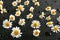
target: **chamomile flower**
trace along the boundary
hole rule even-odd
[[[17,3],[21,3],[21,0],[16,0]]]
[[[34,3],[38,1],[36,0],[32,0],[33,3],[34,1]]]
[[[53,26],[53,22],[51,21],[50,21],[45,24],[49,27],[52,27]]]
[[[1,6],[0,4],[0,10],[4,9],[3,8],[2,4]]]
[[[34,31],[33,29],[33,35],[36,37],[38,37],[40,33],[40,30],[39,29],[35,29]]]
[[[3,3],[3,1],[0,1],[0,5],[4,4]]]
[[[13,27],[12,26],[12,22],[11,22],[6,19],[6,20],[3,21],[3,27],[8,29],[9,28]]]
[[[32,12],[34,11],[34,7],[30,7],[29,11]]]
[[[27,19],[29,19],[33,17],[33,14],[31,13],[27,15]]]
[[[9,18],[10,21],[15,21],[15,16],[14,15],[10,15]]]
[[[58,22],[60,22],[60,15],[57,19]]]
[[[39,18],[42,18],[40,19],[45,18],[45,15],[43,11],[41,15],[39,15]]]
[[[25,19],[20,19],[18,23],[18,24],[22,26],[25,25]]]
[[[39,2],[35,2],[35,4],[36,6],[40,6]]]
[[[24,5],[29,5],[29,1],[28,0],[24,2]]]
[[[25,7],[24,9],[24,5],[20,5],[16,7],[18,7],[16,10],[24,11]]]
[[[51,20],[51,16],[50,15],[46,17],[47,22],[48,21]]]
[[[56,32],[60,32],[60,26],[58,25],[56,25],[51,28],[52,31],[58,33]]]
[[[52,9],[51,11],[51,15],[56,15],[56,9]]]
[[[51,7],[49,6],[48,6],[44,9],[47,11],[51,11]]]
[[[12,4],[13,6],[17,6],[17,2],[15,1],[13,1]]]
[[[39,28],[41,26],[39,21],[35,20],[33,20],[31,26],[33,28]]]
[[[14,27],[13,26],[11,35],[13,38],[17,38],[21,37],[22,32],[21,31],[19,27]]]
[[[15,16],[20,16],[21,15],[21,11],[16,11]]]
[[[7,13],[7,10],[6,9],[2,9],[1,11],[2,15],[3,13]]]

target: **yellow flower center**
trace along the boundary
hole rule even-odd
[[[24,8],[22,6],[18,6],[18,10],[22,10]]]
[[[18,35],[19,33],[18,29],[17,31],[16,29],[14,32],[14,35]]]
[[[2,3],[4,2],[0,1],[0,5],[4,4]]]
[[[40,33],[37,31],[33,34],[38,35]]]
[[[57,31],[58,29],[58,27],[54,27],[54,29],[52,30]]]
[[[52,25],[53,22],[48,22],[48,25]]]
[[[6,22],[5,24],[8,28],[10,26],[10,22]]]
[[[38,23],[33,23],[33,26],[36,27],[38,26]]]

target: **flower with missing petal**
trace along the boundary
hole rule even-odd
[[[34,7],[30,7],[29,11],[32,12],[34,11]]]
[[[39,2],[35,2],[35,4],[36,6],[40,6]]]
[[[40,28],[40,26],[41,26],[39,21],[35,20],[33,20],[31,26],[33,28]]]
[[[7,13],[7,10],[6,9],[2,9],[1,11],[2,15],[3,13]]]
[[[33,15],[34,14],[30,13],[27,15],[27,19],[29,19],[33,17]]]
[[[9,28],[13,27],[12,26],[12,22],[11,22],[6,19],[6,20],[3,21],[3,27],[8,29]]]
[[[50,15],[46,17],[47,22],[48,21],[51,20],[51,16]]]
[[[18,7],[16,10],[24,11],[25,7],[24,9],[24,5],[20,5],[16,7]]]
[[[15,16],[20,16],[21,15],[21,11],[16,11]]]
[[[19,27],[14,27],[13,26],[11,35],[13,38],[17,38],[21,37],[22,32],[21,31]]]
[[[38,37],[40,33],[40,30],[39,29],[35,29],[34,31],[33,29],[33,35],[36,37]]]
[[[51,11],[51,7],[49,6],[48,6],[44,9],[47,11]]]
[[[51,15],[56,15],[56,9],[52,9],[51,11]]]
[[[15,16],[14,15],[10,15],[9,18],[10,21],[15,21]]]
[[[0,5],[3,5],[3,1],[0,1]]]
[[[60,32],[60,26],[58,25],[56,25],[51,28],[52,31],[58,33],[56,32]]]
[[[24,2],[24,5],[29,5],[29,1],[28,0]]]
[[[17,6],[17,2],[15,1],[13,1],[12,4],[13,6]]]
[[[18,23],[18,24],[22,26],[25,25],[25,19],[20,19]]]
[[[16,0],[17,3],[21,3],[21,0]]]
[[[51,21],[50,21],[45,24],[49,27],[52,27],[53,26],[53,22]]]
[[[41,15],[39,15],[39,18],[42,18],[40,19],[45,18],[45,15],[43,11]]]

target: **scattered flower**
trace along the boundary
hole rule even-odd
[[[36,0],[32,0],[33,3],[34,1],[34,3],[38,1]]]
[[[39,21],[35,20],[33,20],[31,26],[33,28],[39,28],[41,26]]]
[[[0,1],[0,5],[3,5],[3,1]]]
[[[51,11],[51,15],[56,15],[56,9],[52,9]]]
[[[36,37],[38,37],[40,33],[40,30],[39,29],[35,29],[33,32],[33,35]]]
[[[27,19],[29,19],[33,17],[33,14],[31,13],[27,15]]]
[[[44,9],[47,11],[51,11],[51,7],[49,6],[48,6]]]
[[[58,22],[60,22],[60,15],[57,19]]]
[[[53,22],[51,21],[50,21],[45,24],[49,27],[52,27],[53,26]]]
[[[24,9],[24,5],[20,5],[16,7],[18,7],[16,10],[24,11],[25,7]]]
[[[29,1],[28,0],[24,2],[24,5],[29,5]]]
[[[21,11],[16,11],[15,16],[20,16],[21,15]]]
[[[25,25],[25,19],[20,19],[18,24],[22,26]]]
[[[13,1],[12,4],[13,6],[17,6],[17,2],[15,1]]]
[[[34,7],[30,7],[29,11],[32,12],[34,11]]]
[[[21,37],[22,32],[21,31],[19,27],[14,27],[13,26],[11,35],[13,38],[17,38]]]
[[[41,15],[39,15],[39,18],[42,18],[40,19],[45,18],[45,15],[43,11]]]
[[[16,0],[17,3],[21,3],[21,0]]]
[[[0,10],[4,9],[3,8],[2,4],[1,6],[0,4]]]
[[[58,25],[56,25],[51,28],[52,31],[58,33],[56,32],[60,32],[60,26]]]
[[[35,2],[35,4],[36,6],[40,6],[39,2]]]
[[[51,20],[51,16],[50,15],[46,17],[47,22],[48,21]]]
[[[13,27],[12,26],[12,22],[11,22],[6,19],[6,20],[3,21],[3,27],[8,29],[9,28]]]
[[[10,15],[9,18],[10,21],[15,21],[15,16],[14,15]]]

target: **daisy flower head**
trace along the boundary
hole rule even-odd
[[[40,30],[39,29],[35,29],[34,31],[33,29],[33,36],[38,37],[40,33]]]
[[[39,21],[37,20],[33,20],[31,26],[33,28],[40,28],[40,26],[41,26]]]
[[[58,22],[60,22],[60,15],[57,19]]]
[[[27,19],[29,19],[33,17],[33,15],[34,14],[30,13],[27,15]]]
[[[29,5],[29,1],[28,0],[24,2],[24,5]]]
[[[46,17],[47,22],[48,21],[51,20],[51,16],[50,15]]]
[[[0,5],[3,5],[3,1],[1,0],[0,3]]]
[[[20,16],[21,15],[21,11],[17,10],[19,11],[16,11],[15,16]]]
[[[18,7],[16,10],[24,11],[25,7],[24,9],[24,5],[20,5],[16,7]]]
[[[32,0],[33,3],[37,2],[37,0]]]
[[[40,6],[39,2],[35,2],[35,4],[36,6]]]
[[[56,15],[56,9],[52,9],[51,11],[51,15]]]
[[[18,24],[22,26],[25,25],[25,19],[20,19],[18,23]]]
[[[14,15],[10,15],[9,18],[10,21],[15,21],[15,16]]]
[[[21,3],[21,0],[16,0],[17,3]]]
[[[4,9],[3,8],[2,4],[1,6],[0,4],[0,10]]]
[[[51,11],[51,6],[48,6],[44,9],[47,11]]]
[[[12,22],[11,22],[6,19],[6,20],[3,21],[3,27],[7,29],[12,27]]]
[[[29,11],[32,12],[34,11],[34,7],[30,7]]]
[[[13,26],[11,35],[13,38],[17,38],[21,37],[22,32],[21,31],[19,27],[14,27]]]
[[[56,32],[60,32],[60,26],[58,25],[56,25],[51,28],[52,31],[58,33]]]
[[[17,6],[17,2],[15,1],[13,1],[12,4],[13,6]]]
[[[7,13],[7,10],[5,8],[1,10],[2,15],[3,13]]]
[[[51,21],[50,21],[45,24],[49,27],[52,27],[53,26],[53,22]]]
[[[39,18],[42,18],[40,19],[45,18],[45,15],[43,11],[41,15],[39,15]]]

